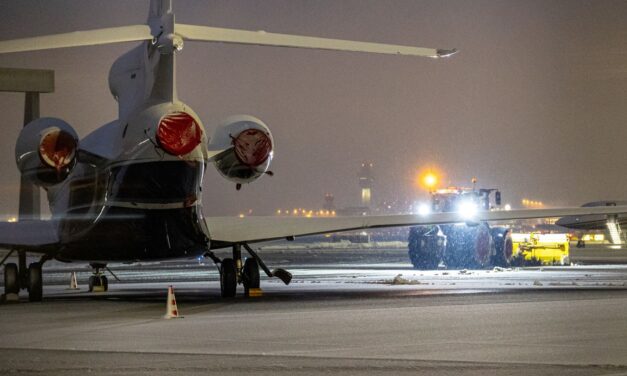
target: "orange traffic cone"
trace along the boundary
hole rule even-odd
[[[79,290],[79,286],[78,288],[76,273],[74,272],[71,273],[71,278],[70,285],[68,289],[71,290]]]
[[[174,287],[170,286],[169,285],[167,298],[166,313],[164,316],[165,319],[178,318],[183,316],[179,316],[179,312],[177,306],[173,288]]]

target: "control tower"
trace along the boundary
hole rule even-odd
[[[363,162],[358,175],[359,179],[359,183],[361,190],[361,206],[369,208],[371,204],[371,195],[372,187],[374,180],[372,173],[373,163],[369,162]]]
[[[329,211],[335,211],[334,198],[333,194],[329,193],[326,193],[324,198],[324,202],[323,209]]]

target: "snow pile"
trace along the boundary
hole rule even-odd
[[[416,285],[421,283],[419,281],[411,280],[404,278],[403,278],[402,274],[397,274],[391,282],[392,285]]]

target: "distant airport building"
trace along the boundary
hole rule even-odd
[[[371,204],[372,196],[372,187],[374,180],[372,173],[373,164],[370,162],[363,162],[358,175],[359,179],[359,183],[361,190],[361,206],[366,208],[370,208]]]

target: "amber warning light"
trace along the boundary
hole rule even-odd
[[[184,112],[175,112],[167,115],[160,121],[157,132],[157,139],[161,147],[170,154],[178,156],[190,153],[201,142],[202,132],[196,121],[188,114]]]
[[[429,192],[434,192],[439,184],[440,180],[439,174],[431,170],[427,170],[420,173],[418,177],[417,182],[421,189],[424,189]]]

